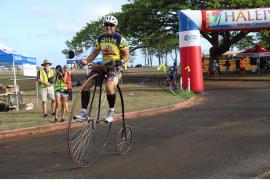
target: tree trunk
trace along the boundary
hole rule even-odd
[[[151,56],[149,52],[150,51],[146,51],[148,52],[147,61],[148,66],[150,64],[150,60]]]
[[[208,65],[209,73],[211,73],[212,75],[213,71],[213,61],[216,60],[219,64],[219,60],[220,56],[229,50],[229,48],[227,49],[223,49],[219,47],[211,47],[209,50],[210,55],[209,62],[209,67]]]
[[[175,50],[175,63],[178,64],[179,64],[180,67],[180,62],[177,61],[179,61],[178,58],[178,53],[180,52],[178,48],[176,49]],[[179,53],[179,55],[180,55],[180,54]]]
[[[209,53],[210,51],[209,66],[209,72],[212,73],[212,68],[213,60],[215,60],[219,61],[219,57],[224,53],[229,50],[231,46],[239,41],[249,33],[248,31],[241,31],[238,33],[237,33],[234,35],[229,31],[226,31],[222,32],[213,32],[207,33],[201,32],[202,36],[207,40],[208,40],[213,47],[210,48]],[[222,37],[222,41],[221,43],[220,37]]]
[[[145,56],[145,66],[147,62],[147,51],[146,49],[144,54]]]
[[[168,64],[167,53],[166,51],[165,56],[165,64],[167,65]]]
[[[151,66],[152,68],[153,64],[152,59],[152,55],[150,53],[150,58],[149,58]]]

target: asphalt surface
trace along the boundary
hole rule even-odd
[[[115,150],[115,137],[120,124],[116,122],[111,132],[109,141],[98,161],[92,166],[85,168],[74,168],[67,151],[66,132],[63,131],[48,135],[32,136],[0,141],[0,178],[252,178],[269,170],[270,166],[270,96],[270,82],[235,81],[206,81],[206,92],[199,95],[203,102],[190,108],[155,116],[130,120],[126,122],[133,127],[134,135],[134,143],[132,149],[125,155],[118,155]]]

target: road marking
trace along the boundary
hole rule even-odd
[[[269,170],[265,172],[261,174],[260,174],[253,178],[254,179],[263,179],[267,177],[270,177],[270,170]]]

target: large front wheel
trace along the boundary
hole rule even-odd
[[[111,124],[100,123],[105,118],[107,111],[106,94],[102,79],[99,76],[95,75],[91,77],[83,84],[74,100],[69,120],[68,131],[68,147],[70,156],[73,162],[76,167],[84,167],[95,162],[104,146],[111,128]],[[81,118],[77,118],[80,113],[81,107],[82,93],[86,93],[85,92],[87,86],[87,92],[89,92],[89,96],[82,96],[85,97],[89,97],[89,101],[88,105],[87,114]],[[91,86],[88,85],[91,84]]]

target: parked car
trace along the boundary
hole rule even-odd
[[[143,67],[142,64],[138,64],[134,67],[137,68],[142,68]]]

